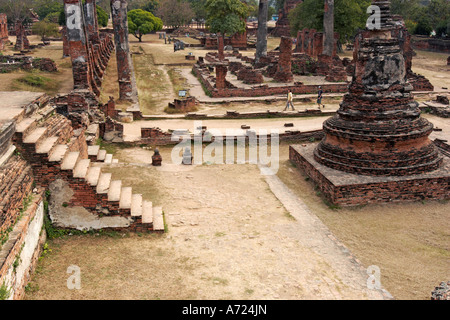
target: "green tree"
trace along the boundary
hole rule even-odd
[[[415,34],[429,36],[433,29],[430,19],[426,16],[424,16],[420,18],[415,29]]]
[[[155,14],[160,4],[158,0],[130,0],[128,4],[128,9],[129,11],[137,9],[141,9],[152,13]]]
[[[206,18],[206,11],[205,7],[206,3],[206,0],[188,0],[191,7],[194,13],[194,18],[197,23],[198,24],[202,24],[205,22]]]
[[[44,20],[34,23],[32,29],[33,33],[38,35],[41,36],[41,40],[44,41],[47,37],[58,36],[59,32],[59,28],[58,24],[50,22]]]
[[[141,43],[143,35],[147,34],[153,31],[157,31],[162,29],[163,25],[161,18],[156,17],[151,13],[147,11],[140,9],[136,9],[128,12],[128,22],[129,32],[135,36]]]
[[[40,18],[42,20],[52,13],[59,12],[63,9],[63,5],[62,1],[58,0],[33,0],[33,8]]]
[[[103,27],[107,27],[109,18],[109,16],[104,9],[97,5],[96,8],[97,13],[97,17],[99,25]]]
[[[247,18],[249,10],[247,5],[239,0],[207,0],[206,5],[207,18],[206,23],[211,32],[219,34],[219,43],[218,47],[219,53],[219,57],[223,60],[224,40],[225,35],[232,35],[236,33],[243,33],[246,29],[246,23],[245,19]]]
[[[160,6],[157,11],[157,15],[163,20],[164,25],[173,27],[177,28],[181,26],[189,24],[195,15],[190,5],[190,3],[184,0],[161,0]]]
[[[341,41],[347,41],[355,35],[358,29],[364,28],[368,17],[366,13],[367,8],[371,5],[371,0],[335,0],[334,16],[335,20],[334,25],[335,32],[339,32]],[[304,2],[296,6],[289,14],[289,18],[291,29],[291,35],[296,36],[297,32],[305,28],[323,31],[324,1],[322,0],[304,0]]]

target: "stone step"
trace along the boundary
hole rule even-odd
[[[64,157],[68,149],[68,147],[69,146],[60,144],[61,145],[57,145],[52,151],[49,157],[49,162],[60,162]]]
[[[118,159],[112,159],[112,164],[115,164],[119,163]]]
[[[132,198],[132,187],[123,187],[121,191],[119,206],[120,209],[129,209],[131,208]]]
[[[121,192],[122,186],[122,181],[120,180],[113,180],[115,181],[111,181],[110,186],[108,192],[108,201],[120,201]]]
[[[101,151],[100,149],[97,155],[97,160],[100,161],[104,161],[107,153],[106,150],[102,149]]]
[[[99,145],[95,145],[93,146],[88,146],[88,156],[93,156],[97,157],[98,154],[100,150],[100,146]]]
[[[102,194],[107,194],[110,186],[111,178],[112,174],[110,173],[103,173],[103,171],[100,175],[97,186],[97,193]]]
[[[97,186],[101,172],[101,168],[100,167],[96,167],[90,166],[88,172],[86,176],[86,182],[92,186]]]
[[[153,223],[153,209],[152,202],[150,201],[143,200],[142,205],[142,223],[149,224]]]
[[[16,132],[22,134],[22,136],[26,135],[29,131],[35,129],[37,122],[35,119],[31,118],[26,118],[16,124]]]
[[[78,152],[69,152],[64,158],[61,164],[61,170],[73,170],[75,167],[78,161],[80,153]]]
[[[140,194],[134,194],[132,195],[131,208],[131,216],[141,216],[142,214],[142,195]]]
[[[73,177],[76,178],[85,178],[89,169],[90,165],[90,159],[81,159],[76,166],[73,173]]]
[[[163,231],[165,230],[164,225],[164,221],[162,207],[154,207],[153,210],[153,230],[156,231]]]
[[[113,155],[111,154],[106,154],[104,161],[104,163],[109,164],[111,164],[113,159]]]
[[[28,134],[26,136],[23,140],[23,143],[28,144],[35,144],[37,149],[41,141],[42,142],[46,137],[47,127],[39,127],[35,129]]]
[[[59,138],[55,136],[53,136],[45,139],[36,150],[36,153],[41,154],[50,154],[53,148],[56,147],[56,144]]]

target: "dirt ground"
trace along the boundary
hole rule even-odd
[[[133,186],[133,192],[143,193],[144,198],[164,207],[168,233],[162,236],[135,234],[69,236],[47,242],[53,251],[43,256],[25,299],[294,299],[380,299],[379,293],[365,288],[366,276],[363,270],[372,264],[381,268],[381,285],[397,299],[428,299],[434,286],[448,278],[450,214],[448,202],[434,202],[367,206],[350,209],[332,209],[325,204],[312,185],[288,160],[288,144],[280,145],[280,167],[277,176],[291,191],[296,199],[306,204],[305,219],[296,220],[286,204],[278,199],[255,164],[177,166],[170,163],[172,148],[160,148],[164,166],[157,168],[150,166],[152,151],[139,148],[119,149],[115,155],[121,163],[104,169],[127,185]],[[66,268],[72,264],[80,266],[82,275],[82,290],[69,290],[66,286]],[[341,249],[328,241],[327,234],[334,235],[362,262],[362,272],[357,263],[351,263]],[[323,222],[307,223],[317,217]]]
[[[310,181],[288,161],[288,144],[280,145],[280,167],[276,177],[286,189],[275,190],[255,164],[177,166],[170,163],[172,148],[160,148],[164,165],[160,169],[150,166],[152,151],[139,148],[116,148],[115,156],[121,163],[104,168],[113,173],[113,179],[122,179],[123,183],[164,209],[168,233],[161,235],[111,233],[64,237],[48,241],[49,248],[41,259],[36,273],[27,288],[25,299],[380,299],[380,292],[367,289],[365,268],[372,265],[380,266],[382,286],[397,299],[429,299],[431,290],[442,281],[450,279],[448,266],[450,261],[449,233],[450,209],[448,202],[430,201],[419,203],[376,205],[337,209],[328,207]],[[187,69],[191,67],[184,57],[190,51],[197,55],[206,54],[204,50],[187,50],[173,53],[173,47],[165,44],[154,35],[148,35],[141,44],[132,39],[133,59],[138,62],[137,79],[145,113],[162,114],[163,109],[174,96],[174,84],[167,74],[169,69]],[[426,76],[439,88],[449,86],[448,67],[439,67],[443,56],[419,52],[413,62],[413,70]],[[56,43],[36,51],[35,56],[53,57],[61,68],[54,78],[61,82],[59,92],[68,92],[72,85],[70,62],[61,58],[61,44]],[[227,110],[254,111],[283,108],[283,103],[254,102],[246,104],[232,102],[228,104],[204,104],[201,110],[210,113],[222,113]],[[107,71],[101,100],[117,95],[117,72],[113,57]],[[69,290],[66,285],[70,264],[81,267],[82,290]],[[0,90],[11,90],[11,81],[21,76],[19,72],[0,76]],[[316,127],[322,118],[298,120]],[[304,220],[298,220],[289,203],[295,203]],[[334,237],[340,240],[361,263],[354,261]],[[330,98],[325,103],[337,110],[338,99]],[[299,109],[314,105],[314,101],[297,105]],[[273,119],[253,121],[267,126]],[[167,120],[157,125],[168,127],[174,123]],[[445,127],[447,123],[440,120],[439,127]],[[276,195],[284,192],[287,200]],[[275,47],[276,41],[272,39],[270,45]],[[145,62],[150,56],[152,63]]]
[[[63,58],[62,53],[62,42],[54,41],[48,46],[36,49],[31,51],[30,55],[37,58],[49,58],[54,60],[58,68],[58,72],[54,73],[43,72],[36,70],[32,73],[38,75],[51,79],[51,81],[55,83],[54,89],[46,93],[53,95],[69,93],[73,88],[73,79],[70,58]],[[21,78],[30,73],[22,71],[18,71],[16,72],[0,74],[0,91],[24,91],[41,92],[43,88],[38,88],[27,85],[17,83],[16,80]],[[40,37],[36,36],[30,36],[29,40],[31,44],[36,44],[41,43]],[[6,55],[11,55],[15,52],[12,51],[13,47],[9,47],[2,53]],[[10,37],[10,41],[14,43],[15,41],[15,37]]]

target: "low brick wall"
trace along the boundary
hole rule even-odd
[[[442,200],[450,198],[450,159],[446,158],[442,167],[434,172],[429,174],[424,174],[405,177],[397,177],[393,176],[380,178],[380,177],[375,178],[366,176],[360,176],[331,169],[320,164],[315,161],[313,155],[313,151],[316,145],[309,145],[304,147],[296,145],[290,147],[290,161],[296,165],[301,171],[314,181],[320,191],[331,204],[342,206],[354,206],[375,203],[431,200]]]

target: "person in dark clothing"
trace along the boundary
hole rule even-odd
[[[317,102],[319,110],[320,110],[322,105],[323,109],[325,107],[322,103],[323,91],[321,86],[319,86],[319,88]]]

